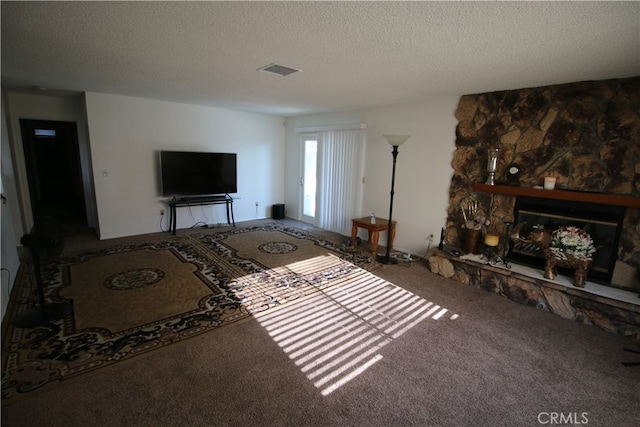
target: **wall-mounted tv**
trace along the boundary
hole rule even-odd
[[[215,153],[199,152],[167,151],[163,150],[159,152],[160,164],[161,192],[163,196],[170,197],[212,195],[218,195],[232,193],[237,193],[237,157],[235,153]]]

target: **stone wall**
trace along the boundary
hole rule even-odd
[[[474,183],[484,183],[487,178],[487,149],[496,147],[500,149],[496,177],[497,183],[506,183],[508,170],[511,165],[519,166],[519,186],[530,187],[541,185],[545,176],[557,176],[556,188],[640,197],[640,77],[595,81],[462,96],[457,109],[456,148],[452,162],[454,171],[451,183],[445,243],[464,249],[463,218],[461,208],[473,201],[490,219],[490,231],[502,233],[504,221],[512,222],[515,197],[475,192],[472,187]],[[616,267],[629,281],[620,287],[640,290],[640,208],[627,208],[618,253],[620,268]]]

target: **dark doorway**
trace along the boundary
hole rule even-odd
[[[52,217],[56,219],[62,224],[64,233],[68,235],[87,230],[87,220],[81,171],[77,131],[77,126],[75,122],[51,121],[20,119],[30,197],[34,219],[34,224],[40,217]]]

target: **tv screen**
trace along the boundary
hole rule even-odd
[[[217,195],[237,192],[236,153],[218,153],[196,152],[168,151],[162,150],[160,154],[161,191],[163,196],[168,197],[205,195]]]

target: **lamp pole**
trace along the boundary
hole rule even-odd
[[[392,218],[393,210],[395,178],[396,168],[396,164],[398,153],[398,147],[410,137],[407,135],[383,135],[387,141],[393,148],[392,152],[393,160],[392,174],[390,196],[389,213],[388,220],[387,237],[386,254],[383,256],[379,255],[376,257],[377,261],[383,264],[397,264],[398,260],[390,256],[390,251],[392,242],[391,238],[392,234]]]

